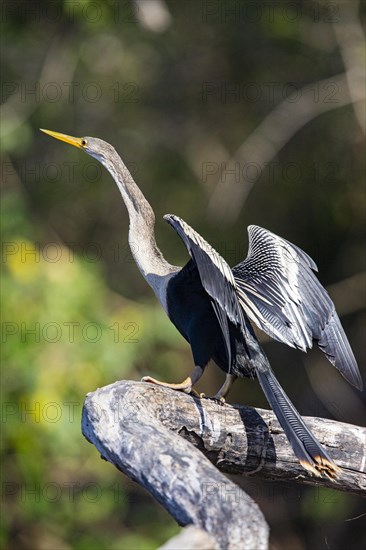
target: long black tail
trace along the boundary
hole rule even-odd
[[[269,364],[267,364],[256,371],[261,386],[272,409],[276,415],[290,443],[295,454],[304,468],[310,471],[317,476],[326,475],[329,479],[334,479],[338,477],[340,470],[335,464],[315,437],[314,437],[289,399],[275,376]]]

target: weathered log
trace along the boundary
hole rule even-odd
[[[180,525],[192,524],[208,533],[216,542],[218,548],[268,548],[268,527],[260,511],[252,499],[220,472],[249,475],[269,479],[324,486],[364,495],[366,483],[365,460],[366,428],[320,418],[304,417],[305,421],[342,471],[338,480],[332,481],[327,478],[317,478],[303,469],[294,455],[284,433],[272,411],[243,406],[221,405],[213,401],[196,397],[145,383],[121,381],[88,394],[84,404],[82,426],[84,436],[97,447],[103,458],[111,462],[129,477],[142,485],[167,509]]]
[[[143,486],[164,506],[180,525],[184,526],[192,524],[208,533],[215,542],[217,549],[268,549],[268,526],[259,508],[249,496],[221,473],[189,442],[170,429],[165,421],[171,413],[180,416],[186,403],[198,420],[196,403],[190,396],[151,386],[145,383],[127,382],[122,381],[100,389],[87,396],[83,409],[82,426],[84,436],[94,444],[104,458],[113,464],[130,478]],[[173,411],[170,397],[181,397],[183,407]]]

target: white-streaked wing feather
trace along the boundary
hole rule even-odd
[[[355,359],[335,310],[333,302],[314,274],[317,269],[316,265],[306,253],[296,246],[265,229],[253,225],[248,227],[249,247],[247,258],[232,269],[237,286],[240,303],[246,313],[259,328],[275,339],[304,351],[312,347],[312,343],[315,339],[330,361],[336,366],[349,382],[358,387],[363,386]]]

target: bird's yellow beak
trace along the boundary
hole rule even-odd
[[[86,141],[82,138],[78,138],[67,135],[60,133],[43,129],[39,129],[43,132],[57,139],[65,142],[76,147],[84,149],[86,145]]]

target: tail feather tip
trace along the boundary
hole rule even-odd
[[[340,476],[341,470],[335,463],[322,456],[318,455],[313,457],[313,461],[311,462],[307,460],[300,460],[301,465],[308,471],[317,477],[325,476],[332,480],[336,479]]]

